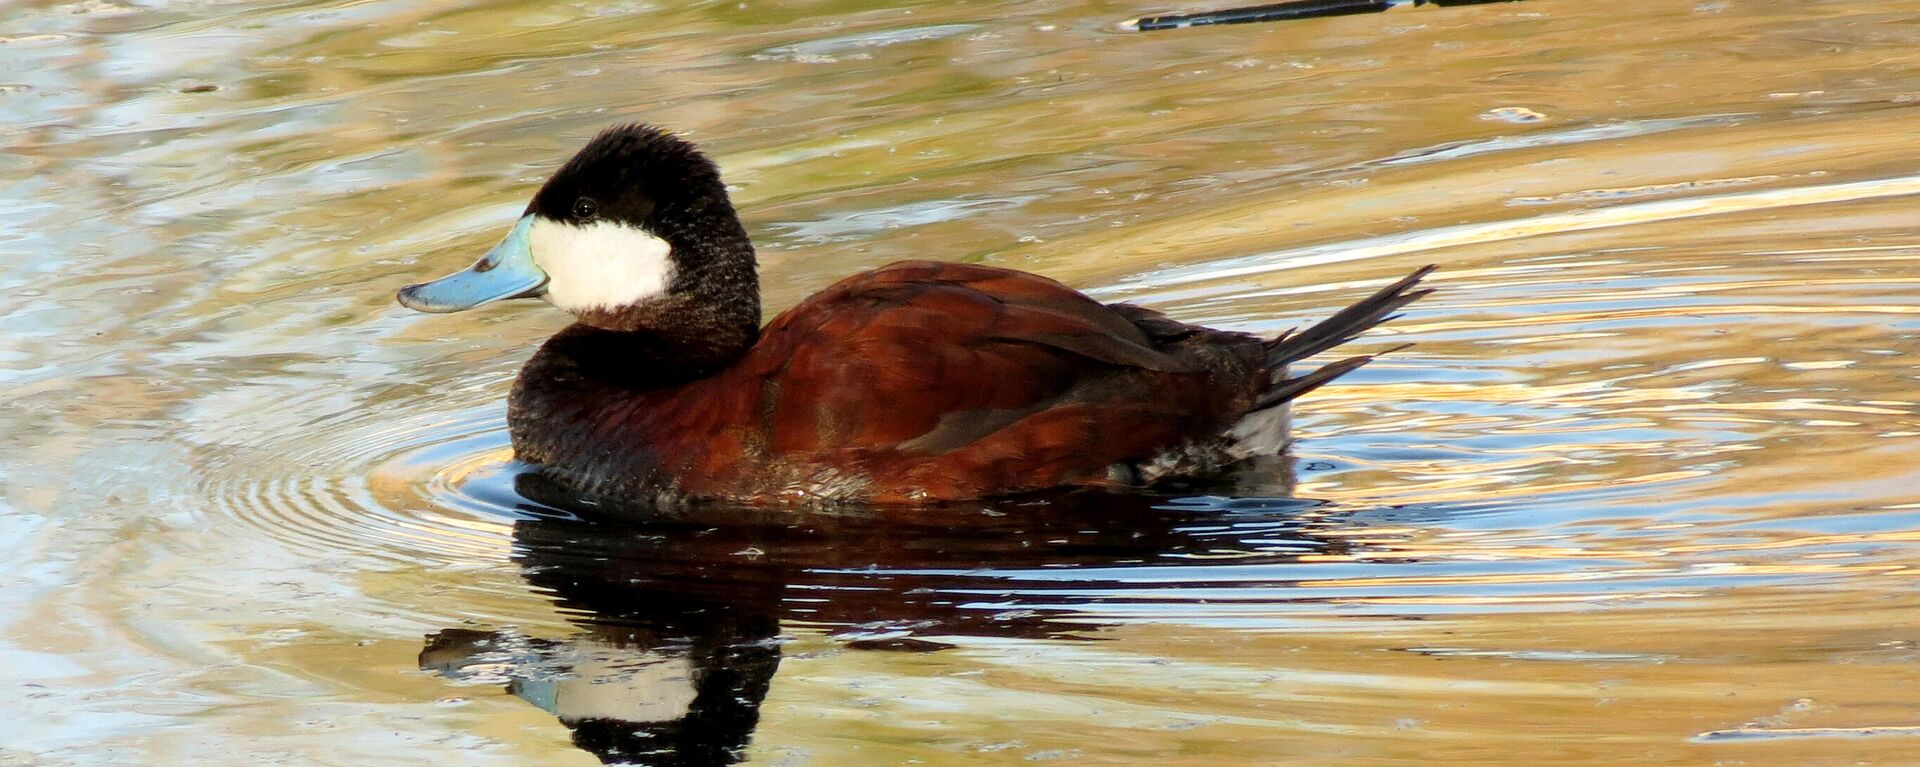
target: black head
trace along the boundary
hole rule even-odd
[[[607,330],[737,334],[743,327],[750,336],[758,326],[758,290],[752,246],[729,200],[717,167],[689,142],[650,126],[629,123],[602,131],[542,185],[510,235],[469,271],[401,291],[401,303],[427,311],[453,311],[504,298],[541,295],[587,324]]]
[[[654,127],[628,123],[603,130],[550,177],[533,198],[525,212],[545,220],[587,226],[597,222],[613,222],[668,238],[677,230],[712,223],[712,218],[733,219],[734,214],[716,165],[689,142]]]

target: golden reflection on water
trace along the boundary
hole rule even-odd
[[[1911,764],[1920,609],[1913,590],[1920,522],[1915,293],[1920,284],[1920,33],[1907,3],[1647,3],[1599,8],[1558,0],[1147,35],[1116,34],[1113,22],[1155,9],[1104,3],[122,3],[18,4],[0,37],[0,326],[0,431],[12,444],[0,459],[0,677],[19,709],[0,723],[0,763],[593,764],[549,713],[495,686],[420,672],[423,638],[455,628],[567,640],[594,615],[525,564],[552,544],[519,520],[500,402],[517,363],[564,320],[532,306],[430,318],[392,307],[392,288],[466,262],[493,241],[549,167],[612,120],[651,119],[684,131],[714,152],[759,243],[770,307],[784,307],[850,271],[913,256],[1041,270],[1107,299],[1148,302],[1189,320],[1276,333],[1428,262],[1440,291],[1364,345],[1417,344],[1316,395],[1298,410],[1297,496],[1326,504],[1249,508],[1221,500],[1140,521],[1154,545],[1135,550],[1072,524],[1030,539],[1074,561],[1031,560],[958,536],[927,553],[854,520],[819,520],[828,543],[722,531],[646,552],[668,580],[684,566],[743,578],[734,615],[778,617],[780,654],[746,752],[753,764]],[[861,642],[901,633],[945,650],[869,650]]]

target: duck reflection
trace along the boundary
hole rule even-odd
[[[729,765],[741,759],[778,666],[782,623],[833,631],[848,648],[901,651],[942,650],[941,638],[972,636],[1084,639],[1098,626],[1087,609],[1150,586],[1125,575],[1131,569],[1229,561],[1242,565],[1288,561],[1308,553],[1336,553],[1343,544],[1304,532],[1326,518],[1314,503],[1290,500],[1223,501],[1090,493],[936,509],[864,509],[800,514],[733,508],[642,514],[633,509],[569,508],[563,493],[531,473],[514,479],[528,516],[514,525],[515,555],[528,582],[574,615],[581,632],[565,639],[539,639],[512,632],[448,629],[427,637],[421,667],[469,683],[493,682],[559,718],[578,745],[610,765]]]

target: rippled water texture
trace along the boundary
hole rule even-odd
[[[1920,169],[1920,12],[1894,0],[1594,3],[1552,0],[1152,34],[1121,33],[1116,21],[1167,7],[1108,2],[252,3],[84,1],[0,5],[0,545],[0,765],[588,765],[587,745],[755,764],[1908,765],[1920,751]],[[501,404],[517,366],[564,317],[533,304],[430,317],[393,306],[393,288],[464,265],[502,234],[539,180],[597,128],[627,118],[673,125],[714,152],[761,247],[770,308],[782,308],[849,271],[913,256],[1041,270],[1103,298],[1151,303],[1185,320],[1276,333],[1431,261],[1439,292],[1361,347],[1417,344],[1312,397],[1298,409],[1294,498],[979,507],[945,517],[851,513],[802,519],[738,513],[595,527],[556,517],[509,454]]]

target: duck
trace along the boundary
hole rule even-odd
[[[658,127],[635,123],[605,128],[546,179],[501,242],[464,271],[399,289],[398,303],[424,313],[454,312],[509,299],[543,299],[575,320],[543,343],[519,371],[508,398],[507,424],[515,458],[578,496],[660,507],[715,503],[786,507],[856,504],[918,507],[1057,491],[1140,491],[1216,480],[1255,460],[1286,451],[1288,403],[1374,360],[1375,354],[1352,355],[1293,376],[1292,365],[1347,343],[1432,291],[1420,283],[1435,267],[1427,265],[1309,327],[1269,338],[1180,322],[1153,308],[1102,302],[1050,278],[1009,268],[932,260],[905,260],[846,277],[762,323],[756,252],[715,164],[690,141]]]

